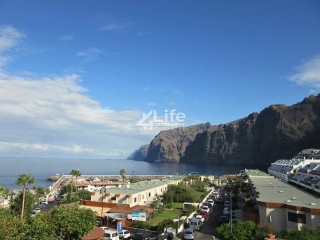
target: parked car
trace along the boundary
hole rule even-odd
[[[229,217],[225,215],[221,215],[219,219],[219,223],[222,224],[230,222],[229,221]]]
[[[161,234],[154,240],[173,240],[174,238],[174,233],[172,232],[166,232]],[[152,237],[151,239],[153,239]]]
[[[206,221],[209,217],[209,216],[208,212],[201,210],[199,210],[198,213],[203,216]]]
[[[37,213],[34,209],[31,213],[31,217],[34,217]]]
[[[203,223],[199,218],[193,217],[192,217],[190,221],[190,227],[195,229],[196,230],[200,230],[203,224]]]
[[[229,207],[225,207],[223,210],[223,214],[225,215],[229,215],[230,214],[230,210]]]
[[[205,211],[209,213],[210,209],[208,206],[203,206],[202,205],[201,210]]]
[[[110,230],[105,230],[105,234],[103,240],[118,240],[120,239],[118,234],[116,230],[112,230],[108,229]]]
[[[216,197],[215,203],[220,204],[222,204],[224,202],[222,198],[218,197],[217,199]]]
[[[199,214],[196,214],[195,217],[197,218],[203,223],[205,219],[204,219],[203,215]]]
[[[109,229],[110,228],[103,226],[99,228],[103,229],[106,233],[107,229],[108,231]],[[99,222],[100,222],[100,221],[99,220]]]
[[[208,203],[212,203],[213,204],[214,203],[214,199],[212,198],[208,198],[207,201]]]
[[[144,233],[140,233],[142,232],[138,233],[135,233],[132,239],[135,240],[148,240],[149,239],[147,235]]]
[[[193,240],[194,238],[194,228],[188,228],[184,230],[183,235],[183,240]]]
[[[39,208],[37,208],[33,210],[37,213],[38,213],[42,210]]]
[[[213,208],[214,204],[213,202],[206,202],[206,204],[211,210]]]
[[[124,230],[124,229],[120,232],[118,232],[120,240],[121,239],[129,239],[131,237],[131,233],[127,230]]]

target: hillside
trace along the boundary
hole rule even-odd
[[[266,165],[280,158],[290,158],[302,149],[311,148],[320,148],[320,93],[317,97],[313,95],[296,104],[291,106],[281,105],[271,105],[259,113],[253,113],[246,117],[227,124],[223,124],[218,126],[213,126],[208,123],[189,127],[162,131],[152,140],[144,156],[144,160],[150,162],[175,162],[201,164],[223,163],[224,164],[245,164]]]

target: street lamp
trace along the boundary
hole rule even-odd
[[[101,197],[101,214],[100,223],[102,227],[102,223],[103,211],[103,198],[106,191],[106,188],[105,187],[101,187],[100,191]]]

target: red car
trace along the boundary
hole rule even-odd
[[[210,217],[209,216],[208,212],[204,211],[200,209],[200,210],[197,212],[205,218],[203,219],[207,219],[206,220]]]

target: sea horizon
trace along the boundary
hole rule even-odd
[[[218,176],[226,174],[233,174],[238,173],[240,169],[244,169],[245,165],[200,165],[180,163],[152,163],[141,161],[125,159],[89,159],[67,158],[49,158],[39,157],[35,158],[25,157],[0,157],[0,161],[2,166],[0,170],[0,185],[12,189],[20,189],[21,187],[17,186],[15,182],[19,175],[23,173],[30,173],[36,180],[35,186],[49,186],[53,183],[47,180],[49,176],[64,175],[69,174],[72,169],[75,169],[80,171],[82,175],[119,175],[120,169],[125,169],[127,175],[189,175],[190,173],[197,174],[214,175]]]

